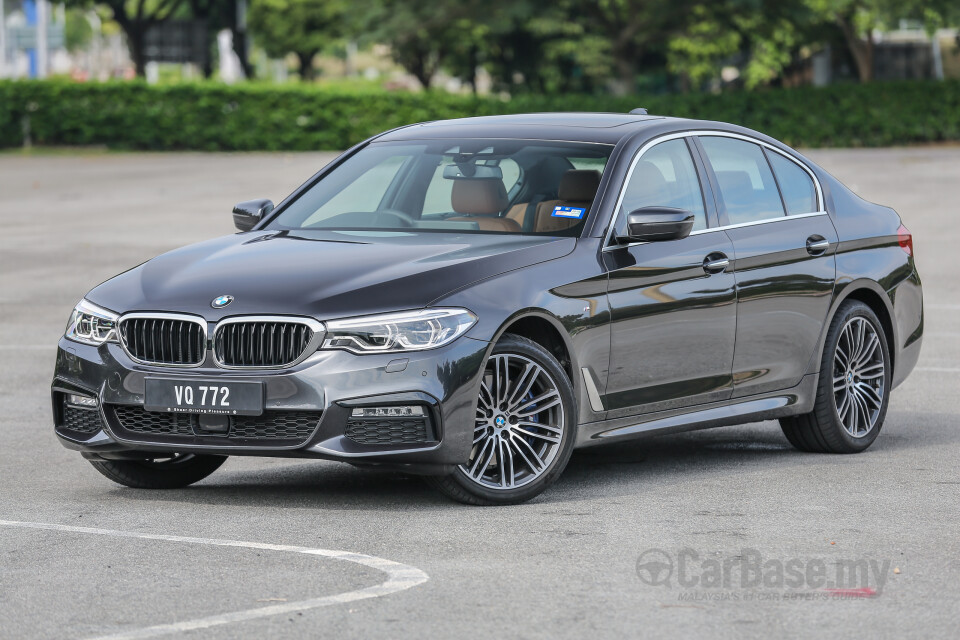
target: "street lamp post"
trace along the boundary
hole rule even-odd
[[[48,74],[49,64],[48,30],[49,20],[49,5],[47,0],[37,0],[37,24],[36,28],[37,60],[37,77],[41,79],[46,78]]]
[[[101,21],[95,10],[91,10],[87,15],[87,19],[92,28],[93,34],[92,42],[91,61],[89,70],[91,79],[99,79],[102,52],[101,51],[101,42],[102,36]]]

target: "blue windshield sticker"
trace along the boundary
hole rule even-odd
[[[552,217],[566,218],[571,219],[580,219],[587,213],[585,208],[565,206],[556,206],[553,210]]]

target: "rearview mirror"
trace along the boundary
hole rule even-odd
[[[502,169],[498,166],[490,165],[479,165],[468,163],[464,163],[460,165],[451,164],[444,167],[443,174],[443,178],[452,180],[459,179],[503,179]]]
[[[626,236],[619,239],[630,242],[675,240],[687,237],[692,230],[695,218],[693,213],[687,210],[661,206],[643,208],[635,210],[628,215]]]
[[[262,219],[274,209],[274,205],[272,201],[268,199],[261,199],[242,202],[235,205],[232,212],[235,226],[239,231],[248,231],[258,224]]]

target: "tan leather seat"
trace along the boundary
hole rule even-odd
[[[556,217],[552,215],[555,207],[560,206],[580,207],[588,210],[597,194],[601,175],[598,170],[579,170],[573,169],[565,172],[562,177],[558,189],[558,199],[541,202],[537,206],[534,231],[543,233],[561,231],[579,224],[583,219]]]
[[[513,220],[522,228],[529,203],[523,202],[524,203],[519,203],[512,206],[505,216],[505,218]]]
[[[510,204],[502,179],[494,178],[484,178],[482,179],[459,179],[454,181],[452,192],[452,207],[455,212],[463,215],[449,219],[450,221],[469,222],[477,223],[479,230],[519,233],[521,229],[520,225],[513,219],[499,217],[500,213]]]

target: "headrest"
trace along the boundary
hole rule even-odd
[[[561,179],[558,188],[558,200],[573,202],[591,202],[596,196],[600,182],[601,173],[596,170],[574,170],[566,170]]]
[[[636,165],[629,181],[625,197],[624,208],[628,211],[647,206],[663,206],[668,204],[668,185],[660,169],[654,163],[641,159]]]
[[[752,182],[748,173],[745,171],[731,170],[733,171],[717,171],[716,176],[722,191],[726,194],[731,193],[736,193],[742,196],[752,194],[753,190]]]
[[[508,206],[509,200],[502,180],[495,178],[483,178],[479,179],[454,179],[452,190],[452,206],[454,211],[461,214],[484,215],[497,215]]]

